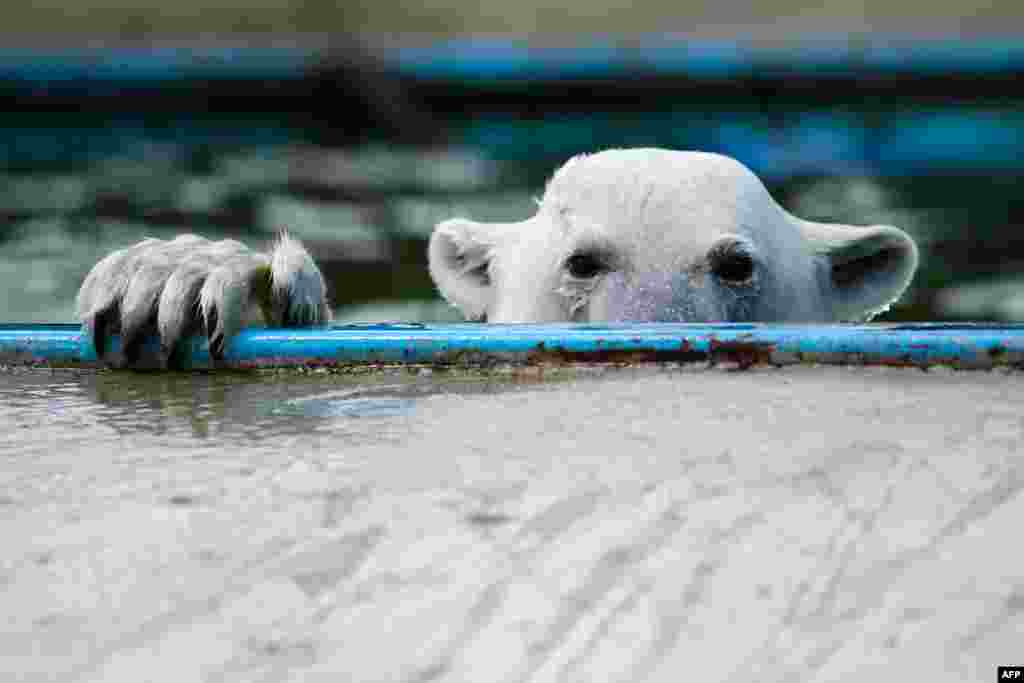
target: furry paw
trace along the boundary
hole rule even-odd
[[[211,357],[220,360],[231,337],[246,325],[258,324],[276,327],[316,326],[331,321],[323,278],[313,259],[299,242],[282,233],[270,254],[259,253],[234,240],[212,241],[191,234],[168,241],[149,239],[110,254],[95,265],[82,284],[77,297],[77,313],[101,360],[118,367],[137,364],[144,339],[156,332],[160,338],[159,366],[180,366],[183,341],[195,334],[207,335]],[[108,334],[121,334],[121,351],[118,358],[107,347]]]

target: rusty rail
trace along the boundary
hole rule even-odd
[[[936,364],[968,369],[1024,365],[1024,325],[961,324],[786,325],[782,324],[684,324],[666,323],[606,325],[561,324],[555,325],[514,325],[393,323],[345,325],[319,329],[248,329],[230,341],[223,361],[213,362],[204,338],[191,338],[183,355],[185,369],[312,367],[340,368],[379,365],[416,365],[482,367],[501,365],[534,365],[692,363],[728,364],[738,367],[811,363],[928,367]],[[93,367],[101,365],[91,344],[74,324],[4,324],[0,326],[0,364]],[[156,367],[156,340],[152,338],[143,350],[141,367]],[[112,336],[110,346],[116,353],[120,339]]]

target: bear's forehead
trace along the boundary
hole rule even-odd
[[[612,239],[643,240],[654,244],[673,245],[677,248],[698,248],[725,233],[749,234],[779,217],[780,210],[756,176],[739,162],[716,154],[649,149],[608,150],[573,158],[553,174],[540,205],[561,224],[570,238],[590,234]]]

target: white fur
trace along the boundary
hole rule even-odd
[[[139,345],[148,334],[158,333],[161,345],[161,364],[171,363],[182,339],[200,331],[209,337],[211,354],[216,358],[222,356],[231,338],[243,327],[254,324],[281,326],[319,325],[331,321],[323,277],[301,243],[282,232],[270,255],[259,253],[234,240],[214,242],[194,235],[184,235],[170,241],[150,239],[110,254],[94,266],[79,289],[77,311],[101,358],[115,364],[134,364],[138,359]],[[115,358],[106,350],[107,333],[121,333],[123,357]]]
[[[274,325],[295,326],[306,326],[330,323],[331,313],[327,305],[326,286],[320,272],[312,258],[301,243],[282,232],[272,252],[271,259],[272,285],[272,297],[275,320]]]
[[[516,224],[487,224],[457,218],[439,224],[432,235],[429,253],[431,275],[443,296],[470,318],[495,322],[602,321],[627,320],[664,321],[764,320],[785,321],[865,320],[891,304],[907,287],[917,266],[917,247],[903,231],[883,225],[869,228],[813,223],[791,216],[774,201],[758,178],[741,164],[722,155],[654,149],[623,149],[572,158],[549,181],[536,215]],[[726,243],[740,245],[757,263],[749,283],[726,282],[713,267],[712,250]],[[568,258],[579,253],[602,253],[610,262],[606,271],[593,278],[575,278],[567,271]]]

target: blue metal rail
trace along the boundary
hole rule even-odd
[[[247,329],[232,339],[222,362],[212,362],[205,339],[197,337],[188,342],[184,360],[185,369],[245,369],[287,367],[348,367],[378,365],[428,364],[437,366],[484,367],[504,364],[529,365],[675,363],[699,362],[740,366],[816,363],[929,367],[937,364],[969,369],[1024,365],[1024,325],[954,324],[795,325],[763,324],[732,324],[516,325],[396,323],[334,326],[320,329]],[[0,324],[0,364],[76,367],[100,367],[94,348],[75,324]],[[154,366],[156,340],[152,338],[143,353],[142,365]],[[120,341],[114,336],[110,347],[116,351]]]

